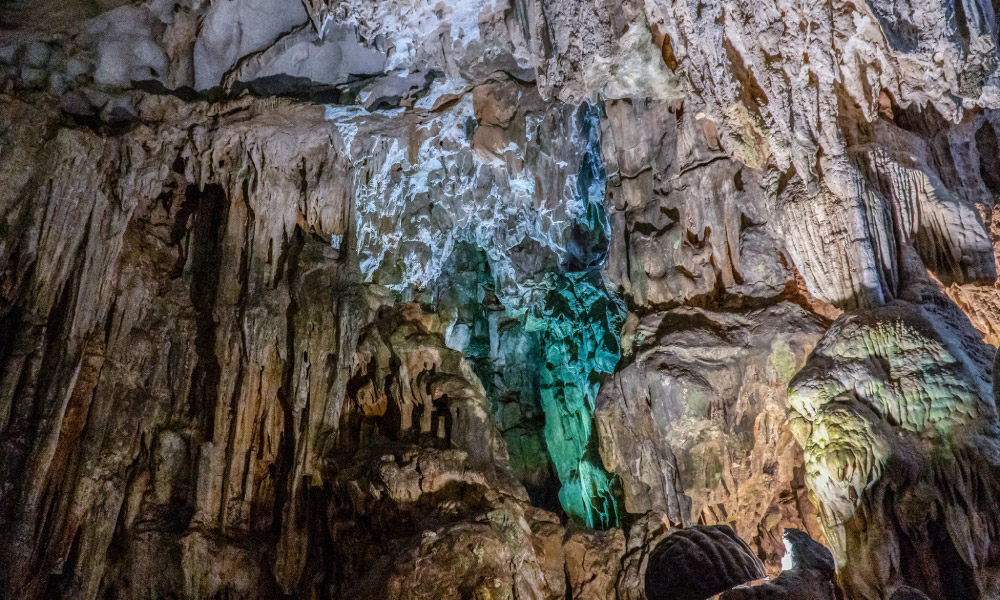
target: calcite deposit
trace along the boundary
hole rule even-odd
[[[1000,13],[985,1],[565,0],[18,0],[0,6],[0,597],[20,600],[269,599],[657,600],[662,599],[988,600],[1000,598],[1000,426],[993,345],[1000,342],[1000,298],[995,287],[1000,240]]]

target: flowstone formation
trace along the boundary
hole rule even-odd
[[[993,519],[987,518],[997,504],[998,428],[995,397],[989,386],[992,357],[955,308],[929,290],[924,297],[902,299],[877,310],[841,318],[829,331],[791,385],[792,427],[805,450],[808,483],[819,503],[826,538],[840,559],[841,577],[859,598],[886,598],[894,586],[910,584],[940,598],[992,597],[999,593]]]
[[[1000,180],[1000,30],[994,5],[976,0],[799,3],[788,0],[123,0],[18,0],[0,7],[0,595],[21,599],[608,599],[668,597],[985,600],[1000,596],[999,424],[990,344],[1000,343],[1000,303],[996,291]]]

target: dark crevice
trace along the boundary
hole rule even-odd
[[[1000,145],[996,131],[992,123],[986,122],[977,131],[975,135],[976,148],[979,155],[979,173],[987,189],[995,196],[1000,195]]]
[[[970,33],[965,12],[963,0],[954,0],[954,18],[956,27],[958,34],[958,41],[964,55],[968,54],[970,39]]]
[[[283,412],[283,430],[272,469],[275,493],[273,526],[271,536],[274,541],[280,539],[286,504],[291,500],[289,496],[292,486],[288,479],[293,467],[296,436],[294,426],[294,374],[296,370],[295,331],[295,320],[298,310],[297,288],[299,259],[305,239],[303,231],[296,225],[291,238],[281,257],[287,269],[288,284],[290,296],[286,316],[286,360],[282,375],[282,382],[276,395]]]
[[[197,361],[193,375],[188,409],[203,421],[207,439],[213,442],[215,409],[218,399],[218,389],[221,371],[215,350],[216,340],[216,325],[214,311],[222,262],[222,238],[228,210],[224,189],[216,184],[208,184],[200,193],[195,185],[188,186],[185,193],[185,205],[193,208],[193,219],[190,244],[191,276],[190,298],[196,313],[196,328],[195,345]]]
[[[68,554],[66,558],[61,572],[49,575],[46,582],[46,588],[43,598],[58,598],[63,597],[64,593],[71,587],[73,578],[73,566],[79,562],[81,541],[83,527],[78,527],[74,533]]]

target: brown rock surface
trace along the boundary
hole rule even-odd
[[[612,529],[607,531],[599,532],[581,531],[568,533],[564,546],[566,561],[566,573],[570,596],[575,600],[593,600],[614,597],[619,568],[626,546],[625,534],[619,529]]]
[[[652,510],[665,511],[671,522],[678,525],[727,523],[733,526],[744,540],[752,540],[775,572],[784,549],[780,538],[786,524],[817,528],[814,510],[807,498],[801,450],[784,425],[788,405],[784,389],[820,337],[824,321],[792,304],[784,303],[746,314],[717,313],[696,309],[681,309],[648,315],[634,328],[635,344],[612,381],[603,387],[596,414],[602,457],[606,466],[622,478],[626,510],[637,514]]]

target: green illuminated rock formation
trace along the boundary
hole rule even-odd
[[[841,317],[832,326],[790,386],[790,425],[805,450],[807,483],[819,506],[826,539],[837,556],[842,579],[859,598],[886,598],[897,585],[915,585],[932,596],[942,598],[991,597],[1000,592],[1000,574],[992,557],[998,552],[989,515],[1000,506],[997,475],[1000,460],[997,413],[991,385],[993,348],[985,345],[958,310],[930,288],[878,309]]]
[[[540,401],[545,414],[545,440],[562,485],[558,496],[566,512],[593,527],[619,526],[622,512],[617,481],[604,468],[597,451],[597,443],[593,426],[596,398],[602,380],[614,370],[619,355],[617,335],[623,316],[623,307],[607,294],[596,271],[567,274],[557,278],[547,300],[541,317],[533,320],[532,326],[540,328],[544,365],[541,371]]]

